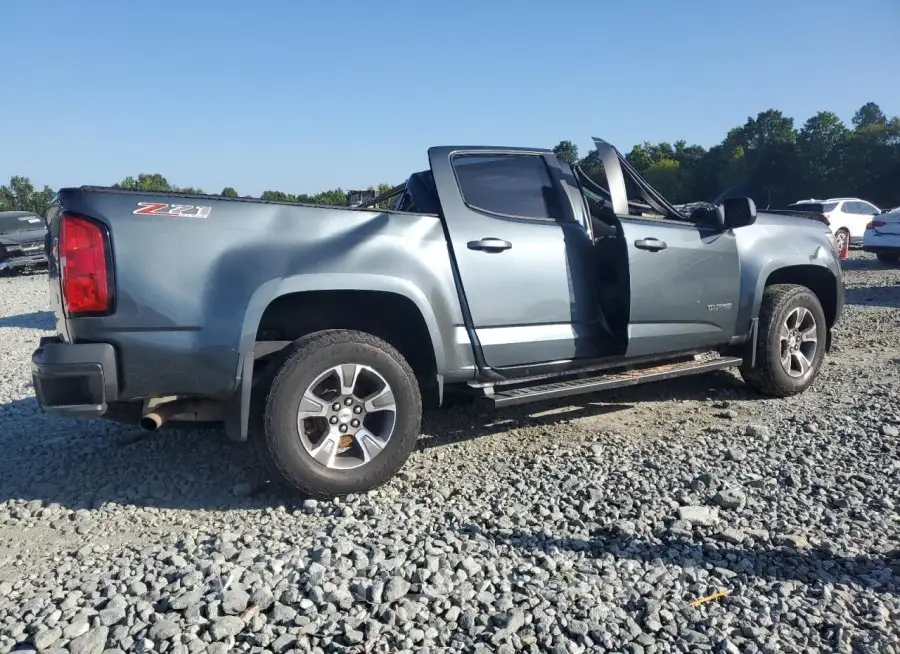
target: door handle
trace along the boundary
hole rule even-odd
[[[667,245],[665,242],[655,238],[647,238],[645,239],[641,239],[634,241],[635,248],[652,251],[658,251],[666,249]]]
[[[508,241],[497,238],[483,238],[477,241],[469,241],[467,244],[468,249],[490,252],[498,252],[510,249],[513,245]]]

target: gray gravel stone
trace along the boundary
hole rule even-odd
[[[733,528],[727,528],[721,532],[720,537],[723,541],[733,545],[738,545],[744,541],[747,535],[741,530]]]
[[[235,636],[243,630],[244,626],[244,621],[240,618],[236,616],[226,616],[214,620],[210,625],[209,632],[213,639],[218,640],[222,640],[231,636]]]
[[[739,489],[730,488],[719,491],[715,496],[713,500],[715,504],[722,508],[727,510],[740,509],[746,505],[746,496],[744,492]]]
[[[108,627],[102,626],[90,630],[74,639],[68,645],[68,651],[72,654],[100,654],[106,648],[106,644],[109,631]]]
[[[224,613],[229,614],[235,614],[242,613],[247,607],[251,597],[245,591],[239,590],[230,590],[223,593],[221,601],[221,608]]]
[[[58,626],[40,632],[35,635],[33,641],[34,647],[39,651],[50,650],[62,637],[62,629]]]
[[[181,628],[174,622],[164,619],[158,621],[151,626],[148,636],[152,639],[158,641],[171,639],[181,633]]]
[[[806,536],[798,534],[788,534],[779,536],[776,540],[777,543],[797,549],[805,549],[811,546]]]
[[[678,513],[679,519],[694,525],[707,526],[711,526],[715,524],[719,521],[718,509],[716,507],[700,506],[684,506],[678,508]]]
[[[258,607],[261,611],[265,612],[272,606],[275,601],[274,595],[270,589],[266,587],[261,587],[254,591],[249,601],[254,606]]]
[[[384,589],[383,601],[387,603],[391,603],[407,595],[411,587],[410,583],[404,579],[399,577],[392,577],[387,582]]]

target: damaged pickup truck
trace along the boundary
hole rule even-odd
[[[42,339],[32,361],[34,387],[41,406],[64,415],[130,421],[152,430],[169,422],[220,422],[228,438],[252,442],[276,479],[318,498],[365,491],[385,482],[405,464],[419,434],[423,405],[440,405],[448,388],[464,390],[496,408],[735,367],[749,386],[768,396],[786,396],[806,390],[818,374],[845,301],[841,270],[829,226],[808,218],[759,212],[750,198],[733,198],[680,213],[633,169],[612,145],[595,138],[607,183],[605,187],[544,149],[472,146],[430,148],[429,169],[412,174],[405,183],[362,207],[332,207],[195,195],[146,193],[94,187],[63,188],[49,214],[50,291],[58,335]],[[372,207],[392,201],[388,211]]]
[[[0,211],[0,274],[3,274],[42,267],[47,264],[46,243],[47,229],[43,219],[30,211]]]

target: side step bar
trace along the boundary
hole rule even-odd
[[[497,391],[496,387],[485,389],[485,399],[495,408],[508,407],[532,402],[548,400],[681,377],[735,367],[743,363],[740,357],[721,357],[710,360],[693,360],[605,374],[592,377],[527,386]]]

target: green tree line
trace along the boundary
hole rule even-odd
[[[848,126],[833,112],[822,111],[809,118],[798,128],[793,119],[774,109],[764,111],[729,131],[721,143],[709,148],[683,141],[654,143],[646,142],[633,146],[626,156],[631,163],[654,186],[673,203],[711,200],[730,189],[739,194],[751,196],[762,207],[778,207],[801,199],[846,196],[860,197],[885,208],[900,205],[900,117],[888,117],[877,104],[870,102],[859,107]],[[43,216],[55,193],[49,186],[38,191],[27,177],[13,175],[8,186],[0,186],[0,210],[28,210]],[[153,192],[177,192],[204,194],[200,188],[172,186],[161,173],[127,176],[112,187]],[[266,190],[259,197],[265,200],[345,206],[348,193],[337,187],[312,195]],[[553,149],[558,156],[573,164],[579,164],[590,174],[600,177],[602,170],[595,151],[580,159],[578,149],[571,141],[561,141]],[[229,185],[218,194],[229,197],[239,197],[238,191]],[[378,194],[391,187],[383,183],[374,188]]]
[[[822,111],[809,118],[798,129],[793,119],[774,109],[764,111],[729,131],[722,142],[708,149],[683,141],[637,144],[626,155],[627,160],[659,191],[674,204],[703,200],[710,201],[732,188],[736,194],[750,196],[762,207],[781,207],[801,199],[849,196],[862,198],[884,208],[900,205],[900,117],[887,117],[877,104],[870,102],[857,109],[848,127],[834,112]],[[553,149],[557,156],[578,164],[592,176],[602,170],[595,150],[579,160],[577,147],[569,141],[562,141]]]

